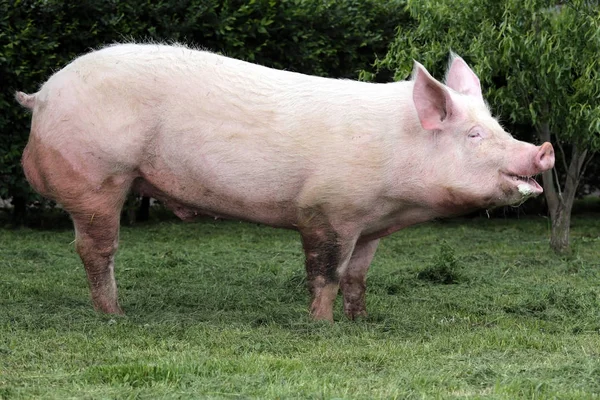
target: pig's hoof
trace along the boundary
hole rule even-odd
[[[364,319],[368,317],[368,314],[364,308],[359,308],[361,309],[349,309],[345,310],[345,313],[347,317],[351,320]]]
[[[117,304],[110,304],[103,303],[99,304],[94,304],[94,308],[101,313],[119,315],[124,315],[124,313],[120,306]]]
[[[312,309],[310,315],[311,313],[311,319],[314,321],[326,321],[330,323],[333,323],[333,311],[329,312],[325,311]]]

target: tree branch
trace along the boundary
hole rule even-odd
[[[560,142],[561,141],[557,139],[556,143],[561,153],[562,157],[562,161],[565,172],[568,173],[569,169],[569,168],[566,161],[566,156],[563,148]]]
[[[580,176],[585,176],[585,172],[587,168],[591,162],[595,155],[595,153],[591,153],[583,166],[581,170]]]
[[[570,168],[567,175],[566,183],[565,183],[563,200],[565,205],[569,210],[572,206],[573,202],[581,177],[580,173],[587,154],[587,149],[580,151],[578,146],[574,143],[572,150],[572,156],[570,164]]]
[[[588,150],[586,148],[581,154],[581,158],[577,166],[577,176],[578,178],[582,176],[582,168],[584,164],[587,164],[587,162],[586,158]]]
[[[556,171],[556,167],[542,173],[542,176],[544,188],[544,193],[547,203],[551,218],[554,221],[559,211],[559,209],[562,203],[562,194],[560,190],[560,185]],[[540,139],[544,142],[551,142],[551,135],[548,123],[544,122],[536,126]],[[557,187],[558,185],[559,192],[557,193]]]
[[[562,190],[558,174],[557,175],[557,171],[555,167],[552,168],[554,183],[556,186],[558,192],[558,196],[559,200],[562,200]]]

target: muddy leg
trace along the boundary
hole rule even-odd
[[[367,317],[365,301],[366,279],[366,275],[380,240],[373,240],[371,241],[357,243],[348,265],[340,279],[340,284],[344,300],[344,311],[348,318],[353,320],[357,317]]]
[[[99,214],[92,213],[86,214],[72,214],[76,231],[76,249],[82,260],[86,271],[94,308],[99,311],[111,314],[123,314],[118,302],[117,295],[117,287],[114,274],[114,256],[117,250],[119,226],[119,212]]]
[[[76,233],[76,249],[84,264],[88,279],[94,306],[99,311],[118,314],[122,313],[117,301],[117,290],[114,274],[114,256],[117,246],[120,213],[127,194],[136,175],[133,170],[123,172],[119,159],[109,159],[109,154],[100,148],[96,151],[103,156],[94,156],[95,148],[84,151],[82,135],[74,136],[68,146],[57,148],[49,143],[40,146],[39,132],[34,127],[23,155],[23,167],[28,180],[39,193],[59,203],[71,216],[74,222]],[[45,128],[58,129],[64,125],[54,123]],[[56,132],[57,137],[64,134]]]
[[[312,297],[312,301],[310,309],[311,315],[315,320],[325,320],[333,322],[333,307],[339,286],[339,271],[343,270],[349,259],[353,249],[355,240],[349,240],[343,239],[332,230],[323,228],[307,230],[302,232],[302,240],[306,258],[306,267],[308,284]]]

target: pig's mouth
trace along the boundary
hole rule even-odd
[[[516,187],[520,194],[524,197],[536,196],[542,193],[543,189],[532,176],[521,175],[511,174],[505,173],[505,175],[511,183],[512,185],[516,186]]]

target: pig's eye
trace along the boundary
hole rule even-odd
[[[468,137],[472,139],[476,138],[480,138],[482,137],[480,132],[477,130],[472,130],[468,135]]]

